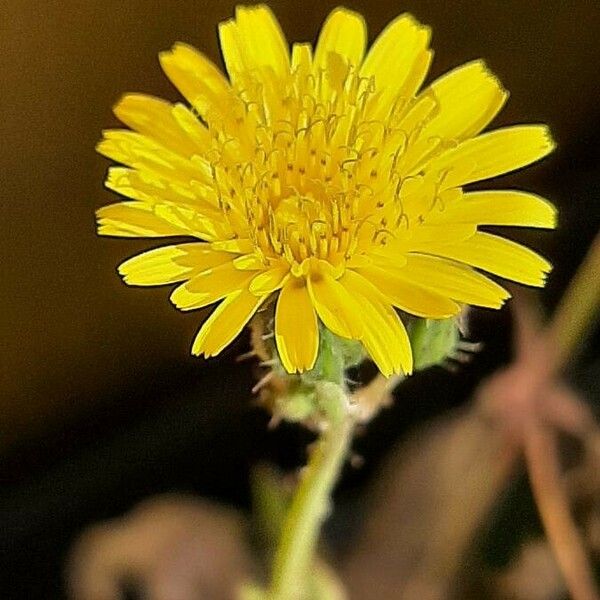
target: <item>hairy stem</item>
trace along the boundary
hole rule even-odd
[[[335,384],[327,384],[320,387],[321,403],[328,408],[329,419],[327,426],[313,447],[308,464],[304,471],[283,526],[281,536],[274,560],[272,579],[268,596],[269,600],[305,600],[321,526],[328,514],[330,506],[330,496],[344,463],[352,438],[354,422],[347,409],[348,402],[346,394],[342,387]]]

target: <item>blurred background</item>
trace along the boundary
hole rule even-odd
[[[3,598],[64,598],[65,559],[74,541],[88,525],[123,514],[144,498],[163,492],[193,493],[242,510],[249,506],[249,471],[258,462],[269,462],[286,471],[303,462],[309,434],[289,425],[268,431],[268,416],[254,405],[249,391],[253,383],[252,364],[235,364],[235,357],[248,349],[244,338],[220,357],[207,363],[189,356],[190,345],[203,314],[180,314],[168,303],[166,288],[128,289],[115,273],[118,263],[149,245],[144,241],[101,239],[95,235],[94,210],[116,199],[101,185],[109,163],[93,151],[103,129],[117,124],[110,108],[123,92],[139,91],[176,101],[178,95],[160,71],[156,54],[178,40],[193,44],[221,65],[215,25],[233,14],[234,1],[69,0],[5,0],[0,3],[0,354],[0,590]],[[397,14],[408,10],[433,29],[434,63],[429,80],[470,59],[483,57],[512,95],[495,124],[548,122],[558,143],[558,150],[540,165],[502,178],[502,186],[537,191],[560,206],[560,228],[556,233],[515,231],[515,237],[530,244],[554,261],[555,269],[540,299],[550,313],[600,226],[600,42],[600,5],[582,0],[536,2],[365,0],[344,3],[366,15],[371,40]],[[338,491],[340,512],[330,534],[342,545],[363,517],[366,496],[388,451],[416,427],[461,407],[480,380],[510,359],[511,320],[507,310],[494,314],[481,311],[474,315],[470,339],[486,342],[484,350],[455,374],[439,368],[420,374],[399,390],[394,406],[382,412],[356,443],[364,466],[348,470]],[[338,3],[329,0],[269,1],[290,41],[314,40],[325,15]],[[509,501],[519,517],[499,520],[503,539],[491,536],[487,552],[498,560],[539,529],[526,484],[517,483]],[[596,330],[569,369],[570,378],[595,409],[600,400],[600,341]]]

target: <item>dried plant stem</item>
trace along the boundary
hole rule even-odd
[[[574,429],[585,429],[586,415],[583,407],[563,390],[557,390],[555,381],[591,329],[591,325],[600,307],[600,235],[598,235],[564,295],[549,325],[542,330],[531,308],[524,300],[516,304],[517,350],[516,374],[525,372],[530,383],[533,377],[538,385],[529,385],[527,403],[529,407],[530,417],[517,442],[526,460],[532,491],[550,544],[569,591],[574,600],[595,600],[600,599],[582,538],[570,513],[568,497],[562,480],[555,427],[566,424],[551,413],[552,398],[550,394],[555,394],[553,407],[557,408],[557,393],[560,398],[560,411]],[[506,381],[504,387],[514,393],[523,387],[523,380],[517,377],[513,382]],[[524,400],[517,397],[517,406]],[[514,438],[508,445],[514,445]]]
[[[354,420],[346,410],[331,417],[327,427],[313,446],[309,462],[304,471],[283,526],[281,537],[274,559],[272,580],[268,595],[269,600],[304,600],[310,578],[310,571],[314,564],[315,555],[320,529],[330,509],[330,497],[348,452],[354,428]],[[327,392],[331,397],[322,399],[326,404],[348,406],[344,390],[340,386],[332,385],[327,387]]]
[[[585,551],[583,541],[570,513],[567,495],[562,481],[557,453],[555,433],[543,425],[535,423],[528,430],[525,439],[525,454],[531,486],[542,522],[549,542],[569,590],[574,600],[598,600],[599,596],[595,590],[595,583],[592,575],[593,571]]]
[[[525,453],[531,485],[546,533],[570,593],[575,600],[598,600],[600,596],[597,591],[592,568],[585,551],[584,543],[570,513],[567,495],[561,478],[560,463],[557,453],[555,433],[539,422],[534,423],[525,440]],[[600,233],[595,239],[588,253],[566,291],[547,330],[547,334],[553,347],[554,358],[553,367],[556,372],[560,372],[589,331],[600,306]]]
[[[571,357],[573,352],[590,331],[590,326],[600,307],[600,233],[594,240],[591,247],[563,296],[552,320],[549,331],[552,341],[555,345],[556,365],[559,369]]]

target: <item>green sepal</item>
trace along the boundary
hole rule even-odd
[[[358,365],[366,356],[362,345],[359,341],[341,338],[320,324],[319,348],[317,358],[313,369],[301,375],[301,379],[308,384],[313,384],[319,381],[327,381],[339,384],[343,383],[346,370],[351,367]]]
[[[314,415],[318,410],[318,406],[315,385],[304,381],[302,376],[283,375],[289,379],[288,392],[275,398],[275,413],[287,421],[296,422],[304,421]]]
[[[408,330],[412,348],[415,371],[425,369],[431,366],[441,364],[455,352],[460,336],[457,321],[451,318],[437,320],[419,318],[410,323]]]

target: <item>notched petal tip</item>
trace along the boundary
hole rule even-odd
[[[177,55],[181,56],[186,54],[190,55],[194,55],[198,53],[198,50],[191,45],[184,42],[178,41],[173,44],[170,49],[164,50],[159,52],[159,60],[168,60],[177,56]]]
[[[169,296],[169,301],[179,310],[183,312],[187,312],[199,309],[216,302],[219,298],[215,299],[208,293],[190,293],[183,283],[174,289]]]
[[[531,138],[536,140],[537,143],[540,148],[540,151],[544,153],[540,155],[540,159],[551,153],[556,147],[556,143],[551,132],[550,127],[546,124],[541,123],[539,124],[533,124],[522,127],[529,127]],[[521,127],[518,124],[515,128]]]
[[[106,152],[110,152],[110,143],[111,141],[109,133],[111,130],[107,129],[103,129],[101,133],[102,137],[96,144],[94,148],[95,152],[103,156],[106,156]]]
[[[158,59],[162,69],[167,73],[169,66],[175,62],[177,55],[178,55],[187,50],[191,50],[191,47],[181,42],[177,42],[168,49],[158,52]]]
[[[405,12],[400,15],[390,23],[387,27],[392,27],[397,28],[397,27],[415,30],[421,36],[422,41],[421,45],[427,47],[430,43],[432,31],[431,27],[422,23],[411,13]]]
[[[367,42],[367,26],[364,17],[359,13],[341,6],[332,10],[326,18],[321,28],[315,49],[314,58],[314,64],[319,67],[326,68],[329,62],[330,53],[338,54],[351,64],[360,65],[363,60]]]
[[[203,356],[206,358],[210,358],[211,354],[206,354],[202,347],[203,341],[198,335],[194,340],[191,348],[190,352],[192,356],[199,357]]]
[[[484,77],[491,83],[496,87],[496,91],[502,96],[502,102],[504,103],[508,98],[510,94],[508,90],[505,88],[500,79],[490,67],[484,59],[479,59],[473,62],[478,65]]]
[[[541,125],[543,132],[544,139],[547,145],[548,149],[548,153],[549,153],[555,150],[557,146],[556,140],[554,138],[552,134],[549,126],[545,125]]]
[[[261,13],[265,14],[269,18],[277,19],[271,9],[267,4],[263,3],[253,5],[237,5],[235,8],[235,18],[236,20],[240,18],[240,15],[249,14],[256,14]]]
[[[359,21],[366,27],[366,22],[363,15],[359,12],[348,8],[342,5],[339,5],[331,10],[326,19],[338,18],[347,19],[351,19]]]

